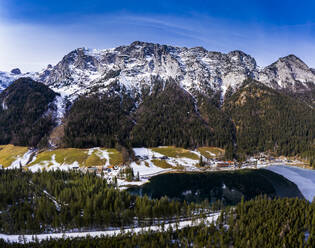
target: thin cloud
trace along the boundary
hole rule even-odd
[[[202,46],[209,50],[225,52],[238,49],[243,51],[253,56],[261,67],[270,64],[280,57],[293,52],[311,66],[315,66],[314,58],[315,44],[310,41],[312,36],[301,24],[289,29],[274,26],[268,29],[258,23],[252,23],[244,26],[240,23],[234,23],[224,20],[201,15],[197,16],[193,14],[183,17],[167,15],[137,15],[125,12],[111,14],[79,16],[70,22],[63,25],[54,25],[50,23],[13,23],[9,20],[0,20],[0,70],[9,70],[13,67],[20,67],[23,71],[27,70],[38,71],[49,63],[56,64],[65,54],[78,47],[105,48],[128,44],[134,40],[138,40],[189,47]]]

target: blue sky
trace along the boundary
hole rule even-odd
[[[295,54],[307,63],[310,67],[315,67],[315,1],[307,0],[294,1],[290,0],[285,1],[269,0],[253,1],[242,0],[236,1],[203,1],[199,0],[189,1],[185,0],[177,1],[124,1],[78,0],[74,1],[66,0],[0,0],[0,70],[9,70],[14,67],[19,67],[24,71],[30,71],[39,70],[49,63],[55,64],[68,52],[78,47],[103,48],[108,48],[131,43],[136,40],[146,41],[187,47],[202,46],[209,50],[225,52],[238,49],[252,55],[260,66],[268,65],[280,57],[290,54]]]

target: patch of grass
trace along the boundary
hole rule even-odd
[[[8,145],[1,145],[0,148],[0,163],[3,167],[7,167],[11,165],[17,158],[18,156],[22,156],[28,151],[28,147],[15,146],[10,144]]]
[[[60,163],[66,162],[64,163],[70,164],[74,163],[76,161],[80,164],[78,165],[83,165],[86,160],[88,157],[87,150],[85,149],[67,148],[65,149],[58,149],[56,155],[56,161]]]
[[[51,161],[52,157],[53,153],[54,155],[53,151],[44,151],[37,154],[35,161],[34,161],[31,163],[27,165],[30,166],[37,164],[42,164],[46,162],[48,162],[50,167],[51,164],[52,166],[52,163],[48,161]]]
[[[54,154],[55,158],[58,163],[63,164],[61,163],[71,164],[77,161],[80,167],[87,166],[101,166],[106,164],[106,159],[100,157],[100,153],[98,150],[94,150],[92,154],[88,155],[89,149],[65,148],[63,149],[58,149],[50,151],[44,151],[38,154],[35,161],[30,164],[29,165],[48,163],[49,166],[53,164],[49,161],[51,161]],[[122,154],[115,149],[101,149],[103,150],[107,150],[110,159],[109,163],[112,165],[122,165]]]
[[[122,153],[115,149],[107,149],[107,150],[109,154],[109,161],[110,165],[121,165],[123,164],[123,160]]]
[[[52,156],[55,155],[55,158],[57,162],[61,164],[64,163],[71,164],[75,162],[76,161],[78,162],[80,166],[85,166],[86,161],[89,156],[88,157],[87,151],[86,149],[67,148],[63,149],[58,149],[50,151],[44,151],[38,154],[35,161],[28,165],[31,166],[35,164],[40,164],[46,161],[51,165],[52,163],[48,162],[52,160]]]
[[[102,159],[98,156],[95,154],[95,150],[92,155],[88,156],[88,157],[85,162],[85,166],[89,167],[90,166],[102,166],[106,164],[106,159]]]
[[[171,165],[164,160],[153,159],[152,162],[155,166],[166,169],[169,168],[173,168]]]
[[[159,153],[165,156],[177,158],[187,158],[195,160],[199,160],[199,156],[192,152],[183,148],[176,147],[172,146],[168,146],[166,147],[160,147],[152,148],[152,151]]]
[[[219,157],[224,155],[224,150],[220,148],[216,147],[200,147],[196,149],[205,157],[208,158],[212,158]],[[211,155],[214,154],[215,156]]]

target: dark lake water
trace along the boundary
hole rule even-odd
[[[296,197],[303,198],[303,196],[295,184],[282,176],[271,171],[262,169],[258,170],[251,170],[247,169],[245,170],[218,172],[196,173],[175,173],[159,175],[151,178],[150,183],[141,186],[128,189],[129,193],[140,195],[147,195],[151,198],[159,198],[166,196],[172,199],[191,202],[200,202],[206,199],[210,202],[214,202],[220,200],[227,205],[233,205],[239,202],[243,195],[245,200],[248,200],[261,194],[265,194],[271,197]]]

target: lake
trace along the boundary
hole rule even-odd
[[[162,174],[151,178],[149,183],[143,185],[138,187],[129,188],[128,191],[133,194],[142,195],[147,195],[151,198],[159,198],[166,196],[172,199],[191,202],[200,202],[206,199],[210,202],[214,202],[220,200],[226,205],[233,205],[239,203],[243,195],[245,200],[251,199],[258,195],[265,194],[271,197],[295,197],[304,198],[296,185],[284,177],[271,171],[263,169],[258,170],[246,169],[245,170],[213,172],[195,173],[176,173]]]

